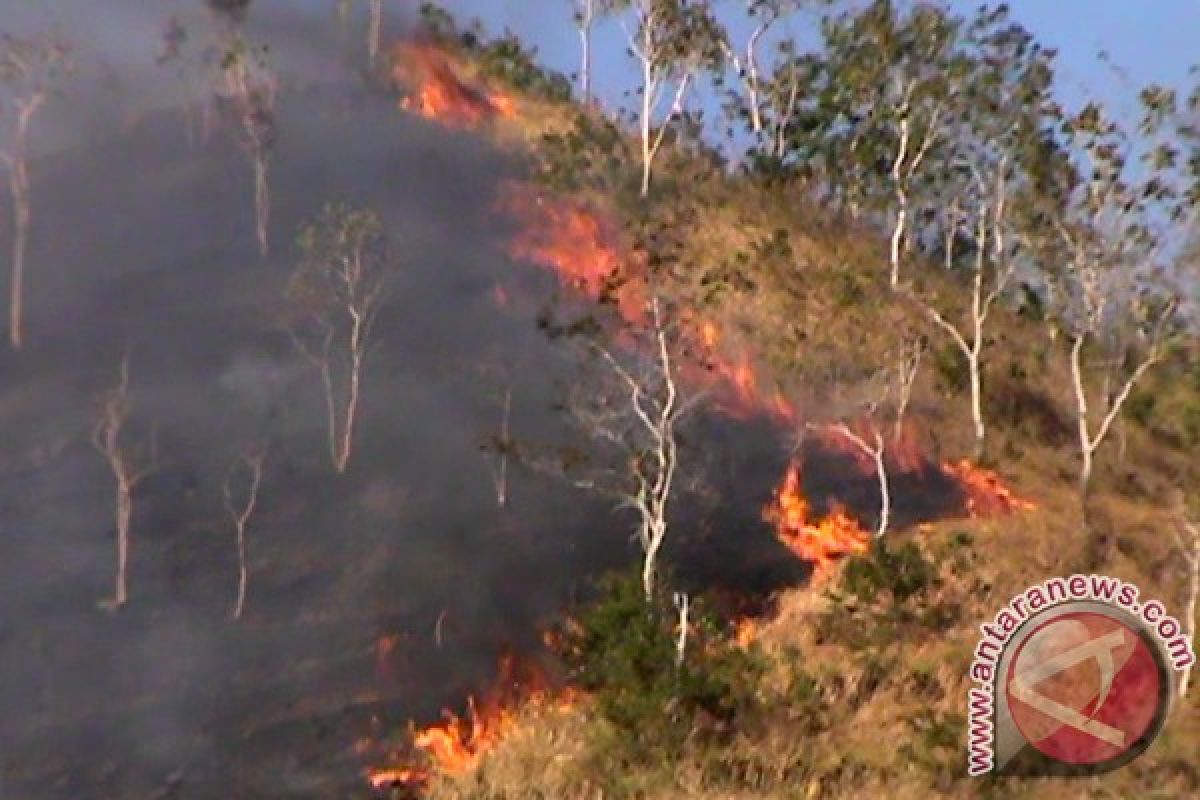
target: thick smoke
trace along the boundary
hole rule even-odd
[[[484,684],[502,646],[531,649],[538,623],[566,601],[573,579],[623,557],[619,536],[605,541],[606,514],[541,479],[515,473],[508,510],[497,510],[480,444],[496,431],[504,388],[514,385],[514,430],[546,436],[557,356],[532,323],[495,308],[493,286],[515,267],[502,255],[503,225],[491,207],[496,183],[517,168],[474,138],[450,134],[399,114],[390,95],[366,85],[350,54],[356,52],[325,14],[271,10],[251,16],[251,34],[268,42],[285,79],[273,173],[272,259],[259,259],[253,238],[250,167],[232,139],[220,130],[189,148],[173,76],[153,64],[158,34],[172,10],[201,30],[199,4],[81,3],[5,4],[4,19],[16,33],[32,34],[55,24],[76,47],[80,68],[38,123],[25,351],[0,355],[0,690],[0,792],[5,798],[112,797],[344,796],[360,787],[354,740],[423,717]],[[359,434],[349,475],[335,477],[324,448],[324,416],[318,376],[294,350],[283,328],[283,299],[297,226],[331,199],[377,210],[401,260],[367,368]],[[113,479],[88,441],[100,393],[116,382],[118,363],[129,352],[134,407],[129,435],[157,440],[158,468],[135,492],[129,607],[114,615],[96,608],[111,589],[114,552]],[[220,482],[242,446],[263,437],[271,446],[260,507],[250,527],[251,578],[246,616],[239,625],[228,621],[235,585],[233,533],[221,507]],[[384,636],[398,642],[384,657],[375,645]],[[441,616],[442,647],[432,639]]]

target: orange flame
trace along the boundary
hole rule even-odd
[[[966,509],[969,516],[973,518],[1001,515],[1036,509],[1036,503],[1019,497],[1007,487],[997,473],[974,465],[968,460],[964,459],[957,462],[948,462],[942,465],[943,472],[958,483],[966,498]]]
[[[444,721],[413,731],[413,745],[427,760],[429,767],[411,766],[371,770],[366,779],[377,790],[395,787],[403,787],[414,790],[425,786],[435,773],[453,776],[471,772],[487,753],[491,751],[517,728],[520,708],[548,707],[564,711],[578,703],[578,694],[569,688],[552,689],[549,679],[532,664],[522,665],[519,677],[516,661],[509,655],[501,659],[499,675],[493,689],[481,703],[477,703],[473,695],[467,698],[467,715],[463,718],[448,710],[443,711]]]
[[[645,319],[644,284],[628,258],[623,257],[617,245],[613,226],[579,203],[552,199],[528,185],[510,181],[502,187],[498,205],[504,213],[518,222],[519,226],[506,248],[511,257],[553,270],[565,285],[592,301],[612,299],[623,319],[631,324],[642,324]]]
[[[799,465],[793,462],[789,467],[772,503],[763,510],[764,518],[775,527],[778,539],[800,559],[813,563],[818,575],[825,574],[836,560],[844,556],[866,552],[871,536],[843,507],[835,505],[826,517],[816,522],[810,520],[810,507],[801,485]]]
[[[516,101],[512,96],[495,89],[469,83],[462,76],[462,67],[453,55],[438,46],[426,43],[406,42],[394,46],[392,76],[395,83],[409,91],[409,95],[401,100],[401,108],[450,127],[463,128],[475,128],[497,117],[513,117],[516,112]]]
[[[499,203],[500,209],[518,223],[518,229],[508,244],[509,256],[553,270],[564,284],[592,301],[613,300],[622,319],[634,327],[646,324],[646,301],[649,293],[639,261],[618,246],[615,225],[579,202],[552,197],[528,185],[510,181],[503,189]],[[713,320],[689,320],[692,333],[688,338],[702,351],[707,369],[693,368],[688,378],[699,384],[716,383],[723,389],[716,407],[737,419],[765,415],[783,423],[795,422],[796,411],[780,392],[769,396],[761,390],[759,377],[749,357],[730,358],[721,350],[726,344]]]

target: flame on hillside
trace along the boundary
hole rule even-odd
[[[782,483],[773,500],[763,511],[764,519],[774,526],[778,539],[800,559],[812,563],[818,576],[826,574],[835,561],[844,556],[866,552],[872,536],[842,507],[836,504],[825,517],[819,520],[811,520],[811,509],[802,487],[800,466],[794,462],[789,466]]]
[[[463,68],[454,56],[444,49],[430,43],[404,42],[393,47],[392,79],[408,93],[401,101],[401,108],[450,127],[475,128],[497,117],[512,117],[516,112],[516,102],[514,97],[501,91],[470,82],[462,77]]]
[[[413,760],[424,764],[370,770],[367,775],[368,781],[375,790],[398,788],[416,791],[427,785],[436,774],[452,776],[465,774],[475,769],[483,757],[518,729],[521,709],[545,708],[567,711],[578,702],[579,694],[568,687],[554,688],[545,673],[531,664],[519,665],[511,655],[501,659],[499,675],[492,690],[480,701],[469,695],[465,717],[448,710],[443,711],[444,721],[412,731],[412,746],[419,756]]]
[[[973,518],[1003,515],[1036,509],[1036,503],[1019,497],[1007,487],[997,473],[974,465],[968,460],[964,459],[957,462],[948,462],[942,465],[942,469],[945,474],[955,480],[965,495],[965,504],[968,515]]]
[[[548,195],[525,183],[511,182],[504,186],[497,206],[518,225],[508,245],[509,256],[553,270],[562,283],[592,301],[612,302],[625,323],[638,327],[647,324],[646,306],[649,294],[640,260],[619,245],[614,225],[581,203]],[[690,320],[688,339],[701,357],[702,365],[692,364],[685,367],[685,378],[696,385],[716,384],[716,408],[740,420],[764,415],[781,423],[795,423],[796,411],[780,393],[763,392],[757,371],[748,357],[730,357],[725,351],[726,342],[713,320]]]

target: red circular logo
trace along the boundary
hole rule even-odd
[[[1005,685],[1012,719],[1025,740],[1045,756],[1066,764],[1095,765],[1117,759],[1135,747],[1144,748],[1153,725],[1160,719],[1165,694],[1160,662],[1141,633],[1115,617],[1097,612],[1078,611],[1062,614],[1041,625],[1022,642],[1009,667]]]

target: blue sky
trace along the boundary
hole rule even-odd
[[[1115,110],[1131,110],[1137,87],[1153,81],[1183,86],[1189,66],[1200,59],[1200,0],[1008,0],[1014,16],[1046,43],[1061,52],[1060,90],[1063,100],[1073,107],[1085,97],[1096,97],[1115,106]],[[570,22],[570,0],[452,0],[445,4],[461,16],[481,18],[490,30],[499,31],[509,27],[537,48],[546,63],[570,73],[578,61],[578,42]],[[610,25],[597,33],[596,80],[602,98],[612,104],[633,80],[621,46],[621,31]],[[1096,58],[1103,49],[1128,77],[1122,77]],[[953,0],[952,7],[967,14],[979,5],[978,0]],[[735,8],[741,3],[725,0],[718,5]],[[803,21],[794,24],[798,33],[804,31]]]

